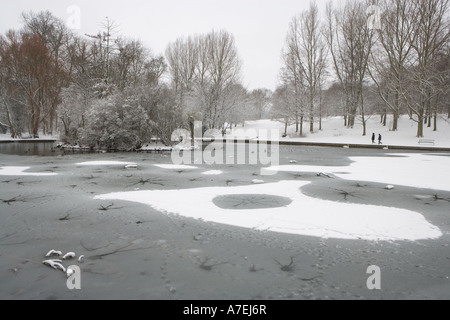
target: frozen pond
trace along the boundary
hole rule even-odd
[[[450,298],[450,255],[447,247],[450,242],[449,191],[429,188],[440,185],[426,182],[424,174],[417,175],[423,184],[406,174],[418,164],[421,171],[429,169],[430,177],[445,178],[446,172],[440,172],[450,157],[446,155],[404,153],[375,150],[350,150],[321,148],[281,147],[279,172],[271,176],[261,176],[260,165],[207,165],[173,166],[169,154],[85,154],[48,157],[0,155],[0,299],[274,299],[353,298],[390,299],[415,298]],[[82,291],[67,290],[65,275],[42,264],[51,249],[85,256],[83,263],[72,261],[63,265],[79,264],[82,274]],[[368,265],[380,266],[384,278],[382,291],[369,291],[366,287]],[[365,164],[377,167],[373,176],[365,168]],[[398,167],[383,173],[382,167],[390,164]],[[386,190],[387,183],[393,184],[394,190]]]
[[[61,154],[61,151],[55,150],[54,145],[56,144],[53,142],[4,142],[0,141],[0,154],[18,155],[37,156],[52,156]]]

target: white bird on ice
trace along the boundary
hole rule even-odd
[[[74,273],[75,275],[75,271],[72,269],[67,269],[66,276],[67,274],[67,278],[70,278]]]
[[[63,256],[63,260],[73,259],[77,256],[76,255],[74,252],[71,252],[67,253],[67,254]]]
[[[47,261],[43,261],[43,264],[48,266],[56,270],[60,270],[66,273],[66,268],[60,263],[63,261],[59,262],[61,260],[45,260]]]
[[[255,179],[251,182],[254,184],[263,184],[266,183],[262,180]]]
[[[57,256],[61,256],[62,254],[62,252],[60,251],[52,250],[48,252],[46,256],[46,257],[50,257],[55,255]]]

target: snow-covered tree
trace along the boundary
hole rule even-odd
[[[272,96],[273,94],[271,90],[263,88],[253,90],[250,94],[251,103],[253,108],[247,116],[253,119],[261,120],[262,119],[269,115],[270,110],[272,105]]]
[[[137,148],[141,147],[148,137],[151,127],[151,123],[145,111],[134,98],[125,98],[120,95],[115,95],[107,98],[95,101],[86,114],[86,122],[84,128],[79,130],[80,143],[94,147],[101,147],[111,149],[118,149],[123,148],[128,149],[133,147]]]

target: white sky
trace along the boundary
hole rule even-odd
[[[184,35],[207,33],[213,29],[217,30],[224,29],[234,34],[240,57],[243,62],[243,77],[244,85],[251,89],[262,87],[275,89],[281,65],[281,51],[283,47],[289,23],[294,15],[309,7],[309,0],[156,0],[128,0],[122,1],[108,0],[2,0],[0,12],[0,32],[3,33],[9,29],[18,29],[21,24],[21,13],[25,11],[34,11],[49,10],[55,15],[66,21],[69,17],[67,10],[69,6],[75,5],[81,8],[81,34],[89,33],[94,35],[100,28],[99,24],[107,16],[119,24],[121,35],[132,38],[139,39],[156,54],[164,54],[167,44]],[[323,14],[327,0],[315,0]],[[343,1],[334,0],[335,5]]]

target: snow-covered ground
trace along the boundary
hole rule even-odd
[[[44,140],[58,140],[59,138],[60,137],[52,136],[46,136],[48,135],[42,136],[42,135],[37,139],[32,139],[30,138],[25,140],[28,140],[35,141]],[[18,141],[23,140],[25,139],[13,139],[10,134],[0,134],[0,141]]]
[[[391,131],[392,125],[392,118],[385,128],[381,123],[379,116],[372,116],[367,121],[367,136],[362,136],[362,123],[357,123],[353,129],[344,127],[344,121],[342,117],[333,117],[323,119],[323,131],[318,131],[318,123],[315,124],[315,133],[309,133],[309,123],[304,123],[304,137],[300,137],[295,132],[295,126],[290,126],[288,130],[288,138],[281,138],[281,136],[284,132],[284,124],[280,122],[269,120],[252,121],[246,122],[245,128],[239,127],[228,134],[228,137],[244,137],[244,134],[248,134],[250,139],[258,137],[259,130],[279,129],[281,141],[296,141],[307,142],[330,143],[361,144],[371,144],[372,133],[375,133],[378,141],[378,135],[381,134],[383,138],[383,144],[389,145],[412,146],[418,146],[419,139],[417,137],[417,123],[409,119],[409,116],[402,116],[399,121],[399,130],[395,132]],[[438,117],[438,131],[434,132],[432,128],[427,128],[425,125],[424,132],[425,138],[435,140],[435,146],[440,147],[450,147],[450,120],[444,116]]]
[[[390,154],[390,157],[351,157],[350,160],[354,162],[348,167],[337,167],[290,165],[272,167],[263,170],[282,172],[304,172],[332,174],[344,180],[361,181],[366,181],[429,189],[446,191],[450,191],[450,172],[448,169],[450,165],[450,157],[444,155],[416,154]]]

